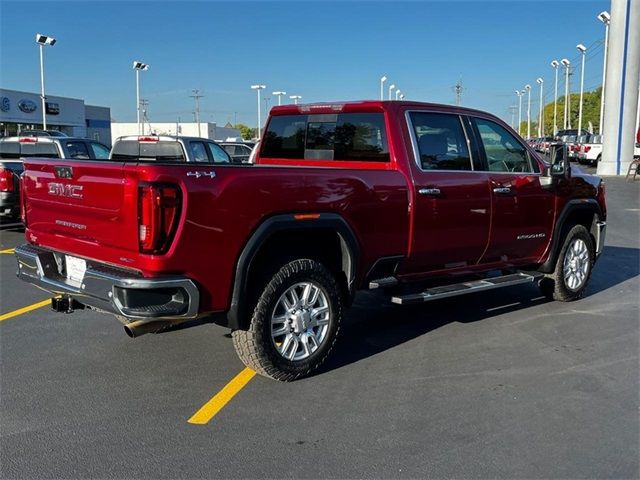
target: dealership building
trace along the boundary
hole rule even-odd
[[[46,113],[47,129],[60,131],[70,136],[77,137],[90,138],[110,146],[112,141],[111,128],[110,108],[97,106],[85,105],[85,100],[47,95],[45,105]],[[0,88],[0,135],[5,136],[16,135],[25,130],[34,129],[42,129],[42,102],[39,94],[5,89]]]

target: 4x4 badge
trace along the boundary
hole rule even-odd
[[[193,171],[191,172],[187,172],[187,176],[196,176],[194,177],[199,178],[202,176],[207,176],[213,179],[216,175],[214,171],[203,172],[199,171]]]

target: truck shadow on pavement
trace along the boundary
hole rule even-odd
[[[469,294],[463,297],[452,297],[426,303],[408,306],[393,305],[381,292],[373,291],[359,292],[353,306],[348,312],[343,322],[341,337],[334,352],[316,374],[321,374],[362,360],[426,334],[450,323],[469,323],[551,302],[541,295],[537,285],[526,285]],[[607,246],[595,267],[586,295],[588,297],[609,289],[640,274],[640,250],[635,248],[613,247]]]

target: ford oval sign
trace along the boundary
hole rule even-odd
[[[33,101],[25,99],[23,99],[18,102],[18,107],[22,112],[27,113],[33,113],[37,108],[37,106]]]
[[[0,98],[0,109],[1,111],[6,112],[10,110],[10,99],[7,97],[3,97],[5,96],[1,97]]]

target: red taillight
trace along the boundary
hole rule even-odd
[[[156,136],[139,136],[138,138],[138,142],[141,143],[155,143],[159,141],[159,138]]]
[[[36,137],[23,137],[19,138],[19,143],[38,143],[38,138]]]
[[[0,167],[0,192],[13,192],[15,188],[14,183],[14,175],[12,171],[8,169]]]
[[[138,215],[139,237],[139,248],[142,253],[156,254],[165,253],[169,246],[177,227],[181,203],[180,191],[176,185],[144,184],[139,187],[139,208]]]

